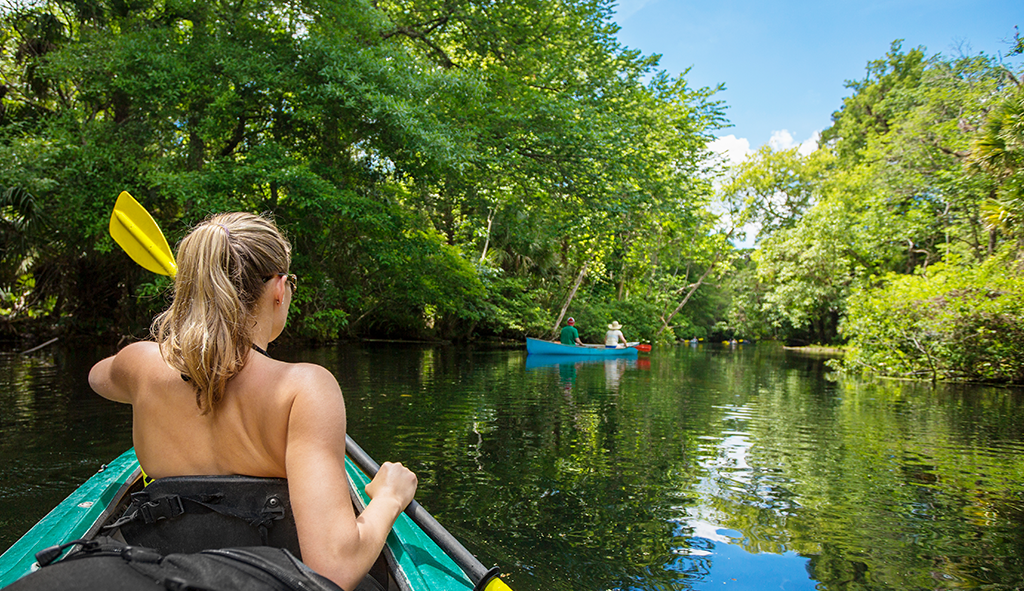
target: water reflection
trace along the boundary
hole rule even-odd
[[[831,379],[821,359],[789,354],[762,344],[693,344],[631,359],[545,359],[514,352],[406,345],[343,346],[309,350],[274,350],[275,357],[321,363],[337,375],[346,398],[350,434],[376,458],[404,461],[420,475],[419,500],[487,564],[501,564],[516,591],[559,589],[1015,589],[1024,585],[1024,398],[1018,390]],[[64,354],[27,359],[2,358],[0,488],[7,502],[0,510],[0,535],[10,542],[99,463],[115,456],[130,436],[124,408],[89,395],[84,379],[89,360]],[[51,499],[33,500],[44,490]]]
[[[627,370],[650,370],[650,362],[648,358],[629,358],[625,357],[603,358],[591,356],[561,355],[527,355],[525,362],[525,370],[537,370],[543,368],[551,370],[557,369],[559,380],[564,389],[571,390],[575,384],[578,370],[588,366],[603,367],[605,378],[605,387],[610,391],[617,391],[622,377]]]
[[[130,445],[130,410],[125,407],[117,408],[89,391],[86,381],[88,369],[96,356],[90,347],[71,350],[56,347],[28,355],[8,351],[0,352],[0,501],[0,550],[4,550],[48,511],[96,471],[101,464],[117,456]]]

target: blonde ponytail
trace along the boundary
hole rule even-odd
[[[178,270],[174,283],[174,298],[170,307],[155,318],[151,330],[159,345],[164,359],[195,387],[197,405],[204,414],[214,410],[223,395],[228,381],[242,369],[250,353],[257,304],[265,286],[266,278],[289,270],[291,250],[290,245],[271,220],[248,213],[226,213],[212,216],[197,226],[180,244],[177,257]]]

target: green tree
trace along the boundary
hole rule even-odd
[[[868,369],[877,373],[907,377],[1024,383],[1024,366],[1018,353],[1024,345],[1024,279],[1008,259],[1010,252],[1009,248],[980,265],[966,264],[955,259],[934,265],[923,275],[888,275],[880,286],[860,290],[851,298],[849,316],[843,325],[843,331],[850,340],[850,352],[844,364],[850,369]]]
[[[781,334],[793,342],[830,344],[835,340],[849,290],[863,269],[857,265],[855,253],[856,246],[850,242],[851,236],[846,230],[849,226],[845,210],[832,201],[823,201],[792,228],[776,232],[766,239],[752,257],[757,265],[758,281],[769,288],[762,298],[762,311]]]
[[[1015,91],[1007,92],[987,114],[981,128],[972,141],[969,163],[973,168],[992,176],[999,181],[998,188],[981,203],[981,217],[986,228],[992,233],[999,232],[1008,237],[1024,240],[1024,226],[1021,222],[1024,211],[1024,88],[1008,70],[1005,74],[1012,79],[1016,86]]]
[[[750,225],[757,228],[758,237],[771,235],[775,231],[792,227],[815,203],[820,193],[819,185],[829,172],[835,158],[830,150],[816,150],[806,156],[799,154],[799,148],[776,150],[766,144],[729,172],[726,181],[719,190],[720,200],[725,204],[734,224],[741,228]]]
[[[870,61],[866,68],[867,74],[863,80],[846,82],[846,87],[853,91],[852,95],[844,99],[842,108],[832,114],[833,124],[822,132],[821,143],[833,143],[840,158],[847,161],[856,161],[864,157],[860,152],[866,148],[870,140],[889,133],[894,119],[907,110],[909,105],[904,91],[918,87],[925,68],[924,48],[916,48],[904,53],[902,49],[902,40],[897,40],[892,43],[890,50],[883,59]]]
[[[739,235],[748,227],[756,229],[759,247],[750,258],[750,265],[736,286],[741,288],[734,295],[734,305],[730,313],[736,327],[745,327],[749,336],[763,337],[769,335],[793,341],[830,342],[835,336],[839,304],[849,280],[849,258],[844,255],[850,246],[836,243],[831,235],[836,221],[835,214],[822,204],[823,185],[832,173],[835,156],[830,150],[817,150],[806,156],[800,154],[798,148],[779,150],[764,146],[728,173],[718,195],[728,217]]]
[[[472,0],[444,3],[283,1],[139,2],[50,0],[9,6],[3,15],[5,50],[0,56],[5,91],[0,129],[0,184],[22,188],[35,197],[44,218],[56,221],[48,251],[35,244],[27,273],[38,280],[31,289],[53,303],[54,314],[92,332],[134,320],[139,328],[160,302],[149,297],[162,287],[112,251],[105,225],[113,196],[127,188],[149,208],[172,240],[209,212],[234,209],[271,212],[296,246],[295,271],[309,279],[300,283],[292,325],[298,333],[320,339],[371,334],[464,338],[477,331],[518,336],[550,325],[585,262],[592,261],[583,279],[588,296],[626,302],[645,280],[649,230],[664,219],[681,228],[697,228],[708,187],[699,178],[709,133],[723,121],[713,89],[697,89],[657,71],[657,59],[618,45],[609,1],[494,3]],[[53,269],[53,283],[40,284],[44,269]]]
[[[396,290],[374,289],[375,278],[362,270],[384,267],[396,274],[442,275],[465,264],[440,249],[428,231],[413,232],[420,220],[389,201],[401,187],[398,177],[450,164],[455,156],[446,125],[423,106],[442,81],[428,72],[414,77],[417,61],[381,37],[381,17],[368,4],[303,2],[87,3],[53,1],[14,9],[4,15],[11,46],[42,49],[5,54],[4,77],[11,81],[5,100],[2,179],[35,195],[46,217],[58,222],[49,238],[53,254],[33,260],[33,274],[56,268],[55,282],[34,289],[58,296],[58,313],[73,314],[83,329],[112,315],[114,309],[131,314],[135,286],[142,277],[123,257],[112,256],[105,226],[113,196],[126,187],[143,200],[172,239],[209,212],[231,209],[272,212],[296,244],[298,273],[324,280],[305,282],[296,298],[297,326],[304,333],[330,339],[354,316],[361,317],[370,307],[383,310],[449,308],[482,296],[478,282],[458,283],[443,293],[424,282],[402,285],[401,298],[381,303],[380,292],[398,298]],[[322,262],[352,259],[369,262],[358,271]],[[390,245],[397,236],[405,239],[398,255]]]
[[[753,258],[758,267],[758,282],[747,284],[764,292],[740,301],[760,301],[763,311],[788,339],[836,341],[838,322],[846,315],[852,290],[870,291],[873,278],[890,273],[917,274],[953,255],[968,264],[980,264],[1002,247],[992,219],[1012,221],[1013,174],[996,174],[1005,170],[1000,149],[1012,125],[1012,100],[992,101],[992,97],[1009,97],[1016,93],[1015,77],[995,60],[984,55],[926,58],[922,48],[903,53],[897,41],[885,59],[871,62],[865,80],[847,84],[855,92],[833,116],[833,126],[823,133],[822,148],[808,159],[788,157],[788,165],[780,166],[786,155],[763,152],[739,169],[725,189],[741,219],[761,222],[767,229]],[[991,215],[993,195],[1003,195],[998,215]],[[986,157],[978,138],[992,137]]]
[[[466,252],[480,253],[480,262],[496,270],[499,277],[526,277],[541,306],[552,316],[539,334],[547,333],[572,302],[582,280],[588,297],[623,301],[644,290],[651,271],[649,252],[661,221],[697,230],[700,216],[692,213],[705,205],[708,187],[698,181],[711,131],[722,124],[721,104],[713,100],[714,89],[691,89],[684,80],[655,72],[657,61],[621,47],[615,39],[609,2],[531,2],[498,4],[465,0],[440,6],[430,3],[379,3],[394,25],[385,35],[399,39],[446,71],[472,72],[474,96],[448,105],[448,115],[472,133],[475,154],[457,173],[417,193],[415,206],[429,212],[441,232]]]

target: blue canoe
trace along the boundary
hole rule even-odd
[[[527,355],[567,355],[597,357],[634,357],[638,355],[637,343],[631,343],[629,347],[609,349],[602,345],[572,346],[538,339],[526,338]]]
[[[81,538],[90,539],[97,534],[101,526],[116,517],[116,508],[125,506],[127,496],[132,492],[141,489],[139,464],[133,448],[105,466],[39,522],[0,557],[0,589],[37,568],[34,553],[47,547]],[[471,591],[475,586],[459,566],[404,512],[389,535],[383,552],[388,566],[389,586],[410,591]],[[353,462],[351,458],[346,458],[346,467],[356,507],[360,508],[370,501],[363,490],[369,479]]]

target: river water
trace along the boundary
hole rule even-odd
[[[663,348],[631,360],[546,359],[526,356],[524,351],[364,343],[317,349],[274,349],[273,356],[322,364],[337,375],[346,397],[350,433],[377,461],[400,460],[420,475],[419,501],[487,565],[498,564],[515,591],[635,589],[968,589],[1007,590],[1024,588],[1024,392],[1014,389],[836,378],[819,358],[803,356],[768,344]],[[130,411],[92,395],[85,381],[89,366],[108,349],[78,347],[68,350],[53,348],[26,356],[0,352],[0,550],[6,548],[82,481],[130,445]]]

